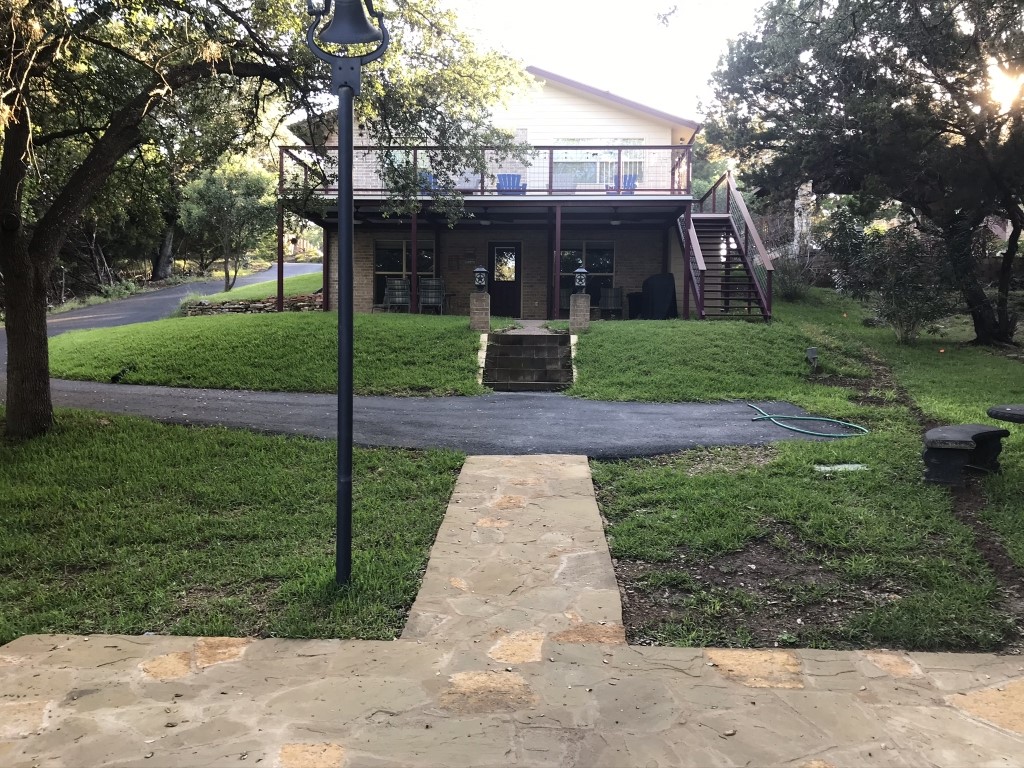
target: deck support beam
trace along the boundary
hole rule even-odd
[[[409,314],[418,311],[418,230],[418,211],[413,214],[411,222],[410,261],[410,299]]]
[[[552,267],[553,303],[553,315],[552,319],[558,319],[561,311],[560,302],[560,262],[562,227],[562,209],[561,205],[554,205],[554,241]]]

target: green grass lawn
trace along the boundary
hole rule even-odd
[[[60,378],[105,381],[122,371],[121,383],[277,391],[334,392],[337,386],[337,315],[330,312],[206,316],[163,320],[157,322],[63,334],[50,340],[51,374]],[[354,387],[359,395],[472,395],[486,391],[476,382],[479,334],[469,330],[466,318],[392,314],[357,314],[354,322]]]
[[[1024,400],[1024,371],[1020,362],[947,338],[926,337],[914,348],[895,345],[889,330],[864,327],[860,307],[819,292],[809,304],[779,306],[772,326],[737,323],[669,323],[646,339],[644,323],[601,323],[580,339],[576,394],[614,399],[661,400],[786,399],[821,415],[848,419],[871,428],[870,436],[824,442],[787,442],[768,448],[698,450],[654,459],[591,463],[614,554],[637,599],[633,640],[692,645],[790,645],[840,647],[882,645],[918,649],[997,649],[1018,638],[1004,607],[996,577],[978,551],[975,533],[955,517],[951,492],[922,482],[920,416],[940,422],[988,421],[984,411],[992,403]],[[1013,436],[1005,442],[1002,475],[983,480],[981,516],[1019,568],[1024,568],[1024,531],[1020,490],[1024,485],[1024,430],[1012,426]],[[825,366],[818,378],[810,377],[802,355],[807,346],[817,346]],[[867,464],[863,472],[817,472],[814,465]],[[890,368],[894,381],[878,374],[879,365]],[[652,606],[674,612],[667,621]]]
[[[594,323],[589,332],[580,336],[575,363],[580,374],[568,394],[592,399],[663,402],[791,399],[795,397],[807,403],[823,403],[846,399],[843,393],[806,380],[805,349],[814,344],[800,328],[782,321],[769,325],[734,322],[630,321]],[[865,372],[849,350],[840,350],[828,363],[838,373],[856,374]]]
[[[205,635],[391,639],[400,632],[463,459],[447,451],[356,450],[354,456],[353,517],[353,581],[344,590],[333,587],[336,443],[215,429],[188,428],[89,413],[60,411],[52,434],[15,446],[0,439],[0,645],[26,633],[161,633]]]
[[[220,303],[243,300],[261,300],[277,296],[277,283],[275,279],[235,288],[227,292],[223,292],[201,297],[188,297],[185,301],[191,301],[199,299],[209,303]],[[313,273],[284,278],[284,296],[296,296],[312,294],[321,288],[323,283],[322,274],[318,273]]]
[[[1024,370],[1020,362],[968,344],[961,324],[943,338],[926,336],[913,348],[896,345],[888,329],[865,327],[860,306],[817,291],[808,302],[778,305],[772,325],[732,322],[601,322],[580,338],[573,396],[616,400],[659,401],[787,400],[820,415],[856,422],[870,428],[869,436],[822,442],[787,442],[760,448],[700,450],[654,459],[591,463],[620,576],[649,612],[638,617],[632,639],[682,644],[789,645],[832,647],[890,646],[918,649],[999,649],[1017,638],[1000,592],[1000,581],[979,550],[977,535],[993,536],[1019,568],[1024,568],[1024,531],[1020,490],[1024,485],[1024,430],[1016,426],[1002,453],[1003,473],[977,484],[977,516],[992,533],[976,533],[957,513],[959,496],[922,482],[921,437],[924,422],[986,422],[985,409],[996,402],[1024,402]],[[312,314],[203,317],[59,336],[51,340],[55,376],[104,380],[124,369],[123,382],[328,392],[335,386],[335,316]],[[356,387],[360,394],[481,393],[475,379],[478,338],[463,317],[429,317],[387,314],[356,317]],[[863,472],[818,472],[814,465],[866,464]],[[822,368],[812,376],[803,355],[810,346],[818,347]]]

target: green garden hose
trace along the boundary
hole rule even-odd
[[[751,421],[769,420],[783,428],[803,434],[820,437],[833,438],[843,438],[856,436],[860,434],[868,434],[869,430],[863,426],[835,419],[811,416],[780,415],[782,414],[770,415],[756,405],[747,402],[748,406],[759,412],[761,416],[756,417]],[[785,420],[814,421],[834,424],[857,431],[851,433],[829,433],[817,432],[803,429],[781,422]]]

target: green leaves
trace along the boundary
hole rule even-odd
[[[274,228],[276,207],[275,192],[275,176],[250,158],[234,156],[225,159],[217,168],[204,172],[184,188],[180,214],[181,225],[200,247],[210,251],[220,251],[221,259],[236,261],[259,244]]]
[[[976,312],[974,322],[980,340],[1010,340],[1014,325],[1003,307],[997,323],[969,253],[970,237],[988,215],[1009,218],[1019,229],[1024,223],[1024,100],[993,90],[995,73],[1015,67],[1024,39],[1016,0],[962,3],[945,0],[845,0],[824,4],[807,0],[773,0],[762,9],[758,31],[735,40],[714,77],[718,102],[712,112],[707,136],[741,157],[748,180],[779,198],[790,198],[798,185],[811,178],[816,194],[851,194],[883,201],[895,200],[916,211],[943,232],[958,286]],[[1009,286],[1009,267],[998,286],[1004,303]]]

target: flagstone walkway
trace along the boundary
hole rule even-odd
[[[0,766],[264,766],[275,768],[339,768],[343,766],[763,766],[1024,766],[1024,658],[974,654],[649,648],[625,645],[617,590],[585,457],[551,456],[471,456],[462,471],[403,638],[394,642],[261,640],[148,636],[26,636],[0,648]]]

